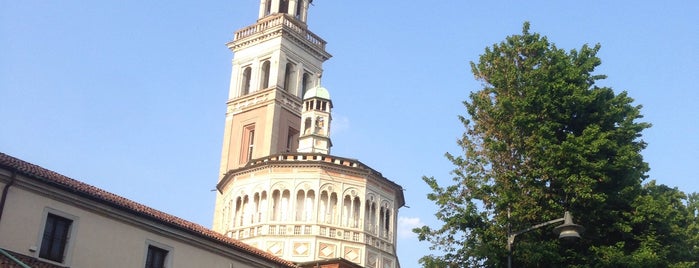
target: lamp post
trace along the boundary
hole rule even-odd
[[[514,243],[516,236],[527,232],[559,222],[563,222],[564,223],[554,228],[553,231],[555,234],[559,235],[559,239],[566,241],[574,241],[580,238],[580,233],[584,232],[585,228],[583,226],[573,223],[572,216],[570,212],[566,211],[563,218],[557,219],[534,225],[525,229],[510,233],[508,233],[507,241],[508,259],[508,268],[512,268],[512,247]]]

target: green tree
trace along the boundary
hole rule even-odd
[[[562,217],[565,211],[571,211],[576,222],[586,227],[583,239],[575,244],[561,245],[547,227],[517,236],[513,253],[514,267],[615,267],[632,266],[644,257],[639,250],[652,248],[645,245],[666,242],[650,233],[643,240],[639,237],[635,207],[650,202],[637,198],[645,193],[642,183],[649,168],[639,153],[647,146],[641,139],[641,132],[651,124],[639,122],[641,105],[635,106],[625,91],[617,94],[610,88],[596,86],[595,82],[606,77],[592,73],[602,62],[596,55],[601,46],[583,46],[578,50],[567,51],[558,48],[545,37],[529,31],[529,23],[524,23],[522,35],[513,35],[485,50],[477,63],[470,63],[473,74],[483,85],[482,89],[471,93],[464,103],[468,116],[459,116],[466,129],[458,144],[463,150],[463,155],[446,154],[454,166],[454,184],[443,187],[432,177],[422,178],[433,190],[427,197],[439,207],[435,217],[444,224],[437,228],[426,226],[414,229],[419,239],[429,241],[432,249],[444,252],[441,256],[430,255],[420,259],[424,267],[503,267],[507,261],[506,238],[509,230],[520,230],[535,224]],[[637,253],[638,259],[628,258]]]
[[[677,189],[662,185],[656,185],[656,181],[651,181],[643,186],[642,192],[632,203],[633,211],[625,212],[631,220],[632,233],[633,237],[624,242],[629,247],[634,249],[617,263],[633,267],[695,267],[699,258],[699,250],[696,238],[699,232],[696,222],[696,209],[692,207],[691,195],[689,197]],[[607,250],[599,247],[598,252],[603,257],[607,255]],[[616,263],[606,263],[610,266]]]

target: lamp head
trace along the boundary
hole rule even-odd
[[[580,234],[584,232],[585,228],[583,226],[573,223],[571,214],[566,210],[564,217],[564,223],[554,228],[553,231],[554,233],[559,235],[559,239],[565,242],[572,242],[576,241],[580,238]]]

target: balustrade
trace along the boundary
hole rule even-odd
[[[237,31],[234,36],[234,42],[254,35],[258,33],[277,28],[282,28],[298,34],[302,38],[308,41],[313,45],[325,51],[325,46],[326,42],[316,35],[307,30],[305,26],[299,24],[299,22],[289,18],[283,14],[269,17],[260,21],[254,25],[252,25]]]
[[[393,252],[392,233],[382,234],[378,236],[364,233],[364,232],[351,229],[332,227],[330,226],[302,224],[260,224],[253,226],[249,226],[228,232],[234,237],[232,238],[241,239],[251,238],[259,236],[272,235],[281,236],[290,235],[294,236],[301,235],[316,235],[336,239],[341,239],[347,241],[358,242],[366,244],[388,252]]]

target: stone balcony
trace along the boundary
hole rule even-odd
[[[271,15],[258,20],[256,24],[243,28],[235,32],[233,41],[231,45],[235,47],[242,46],[267,35],[274,35],[274,33],[289,33],[309,46],[324,52],[325,51],[326,41],[325,41],[307,29],[306,25],[286,14],[280,13],[279,14]]]

